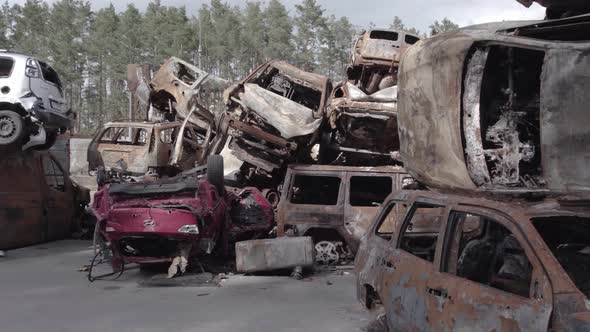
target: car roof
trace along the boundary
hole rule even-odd
[[[32,58],[37,59],[35,58],[27,55],[9,52],[5,50],[0,50],[0,57],[8,57],[20,60],[24,60],[25,61],[30,58]]]
[[[454,193],[436,190],[404,190],[394,195],[390,198],[399,200],[412,201],[423,199],[430,200],[444,204],[453,204],[468,207],[480,207],[493,210],[508,216],[512,216],[515,213],[523,214],[531,218],[547,216],[576,216],[590,218],[590,205],[588,200],[571,196],[569,197],[549,197],[538,199],[515,198],[512,196],[500,196],[490,197],[489,194],[481,193]]]
[[[378,173],[402,173],[407,174],[403,167],[395,166],[389,166],[367,167],[344,166],[326,165],[316,165],[296,164],[292,164],[287,167],[293,171],[312,171],[317,173],[324,172],[355,172]]]

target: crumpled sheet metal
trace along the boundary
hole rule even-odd
[[[348,91],[348,95],[350,100],[354,101],[365,102],[382,102],[380,103],[397,102],[398,86],[396,85],[392,86],[378,91],[372,94],[367,94],[358,87],[349,82],[347,82],[345,87]]]
[[[314,133],[321,126],[322,118],[316,119],[313,116],[313,111],[293,101],[278,95],[255,84],[248,83],[244,85],[244,92],[240,93],[239,98],[244,106],[261,117],[269,124],[278,130],[284,138],[289,139],[294,137],[303,136]]]
[[[214,75],[210,74],[191,64],[175,57],[171,57],[165,62],[155,74],[150,84],[152,92],[149,100],[153,102],[165,92],[173,97],[176,104],[174,107],[179,118],[183,119],[187,117],[196,104],[198,96],[201,90],[222,91],[229,86],[229,82]],[[194,117],[204,119],[210,122],[214,120],[214,115],[205,108],[199,107],[195,113]],[[177,77],[185,70],[192,76]]]

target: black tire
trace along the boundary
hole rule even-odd
[[[223,157],[220,155],[210,155],[207,160],[207,179],[209,183],[217,188],[219,194],[221,195],[225,192],[224,179],[224,168]]]
[[[24,122],[21,116],[17,113],[12,111],[2,110],[0,113],[0,145],[12,145],[17,144],[21,142],[24,136],[25,132]]]
[[[47,132],[46,135],[46,141],[45,143],[41,145],[33,146],[32,149],[39,151],[47,150],[51,148],[55,143],[57,139],[58,133],[59,132]]]
[[[97,169],[96,174],[96,180],[98,188],[100,188],[105,184],[108,182],[108,176],[106,171],[104,167],[103,166],[99,166]]]

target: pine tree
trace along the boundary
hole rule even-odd
[[[318,55],[322,42],[322,36],[327,28],[323,10],[316,0],[303,0],[302,3],[295,5],[296,11],[296,15],[294,20],[297,33],[294,39],[296,54],[295,53],[296,64],[301,68],[307,71],[313,71],[317,68],[319,63],[318,59]]]
[[[265,60],[278,59],[291,60],[292,62],[294,55],[294,50],[292,42],[293,36],[293,23],[284,5],[278,0],[271,0],[268,5],[264,13],[264,25],[266,45],[264,51],[264,56]]]
[[[22,7],[14,7],[15,13],[14,21],[15,19],[14,33],[11,38],[16,51],[22,53],[32,55],[45,60],[49,55],[48,44],[49,37],[48,30],[48,24],[50,12],[47,4],[40,0],[27,0]]]
[[[441,22],[437,21],[437,20],[432,24],[429,27],[431,35],[432,36],[442,33],[458,29],[459,27],[458,25],[453,22],[449,19],[445,17]]]
[[[264,51],[267,43],[265,33],[264,17],[260,2],[247,2],[246,4],[245,13],[242,19],[243,24],[241,32],[242,38],[241,37],[242,44],[241,46],[243,51],[241,53],[242,61],[240,61],[242,74],[246,74],[264,61]]]

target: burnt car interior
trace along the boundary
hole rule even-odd
[[[350,193],[349,202],[351,206],[378,206],[383,203],[383,202],[392,191],[393,187],[393,182],[391,177],[385,176],[382,177],[378,176],[352,176],[350,179]]]
[[[443,256],[443,271],[451,273],[463,278],[507,292],[525,297],[529,297],[532,272],[532,266],[524,251],[516,238],[506,227],[490,218],[469,213],[452,211],[449,218],[450,224]]]
[[[175,63],[174,64],[174,73],[177,78],[184,83],[190,86],[195,83],[195,81],[199,78],[199,74],[182,63],[177,62]]]
[[[112,127],[105,130],[105,131],[99,140],[100,143],[122,145],[128,145],[143,146],[147,144],[147,137],[148,133],[147,129],[142,128],[122,127]]]
[[[316,176],[296,175],[294,178],[292,188],[290,202],[294,204],[327,205],[337,205],[340,189],[341,179],[337,177],[321,176]]]
[[[445,207],[421,203],[415,203],[406,218],[403,226],[400,231],[400,236],[398,240],[398,247],[402,250],[430,262],[434,261],[436,246],[439,235],[441,222],[445,212]]]
[[[532,219],[533,224],[553,254],[580,291],[584,293],[586,296],[590,296],[590,218],[571,216],[552,216],[550,217],[540,217]]]
[[[494,46],[479,46],[475,48],[469,61],[465,81],[463,125],[464,136],[463,140],[466,145],[466,158],[474,182],[478,185],[490,184],[494,185],[542,188],[545,184],[542,175],[540,121],[540,83],[545,52],[534,50],[496,45]],[[478,151],[483,151],[482,157]]]
[[[252,82],[269,91],[291,100],[312,110],[314,113],[318,111],[321,103],[322,92],[312,87],[306,82],[293,78],[271,66],[264,73],[260,75]]]

